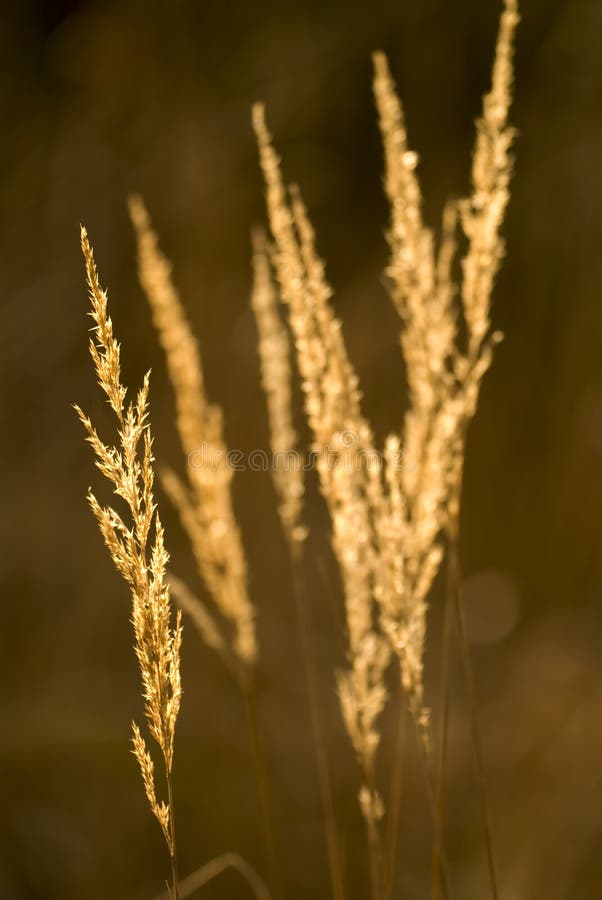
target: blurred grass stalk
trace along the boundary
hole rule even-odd
[[[266,859],[274,899],[280,896],[280,876],[267,763],[258,717],[255,672],[258,656],[254,606],[248,594],[246,558],[233,507],[231,489],[232,471],[228,464],[221,409],[207,401],[199,346],[192,332],[171,275],[171,265],[162,252],[142,198],[133,195],[128,205],[137,240],[139,279],[148,300],[159,339],[164,351],[176,402],[176,422],[186,462],[187,485],[170,469],[161,471],[163,485],[179,516],[190,541],[200,578],[209,593],[220,619],[179,579],[174,579],[176,598],[190,615],[203,641],[218,652],[234,676],[244,702],[263,831]]]
[[[391,208],[390,262],[386,272],[402,328],[400,337],[411,401],[401,436],[392,435],[386,440],[384,474],[372,462],[375,446],[371,428],[362,414],[359,385],[330,302],[332,291],[315,248],[315,237],[297,187],[285,188],[261,104],[254,107],[253,118],[266,186],[268,216],[273,240],[272,261],[293,334],[308,418],[316,449],[337,450],[337,462],[331,467],[318,463],[319,481],[333,523],[333,548],[341,571],[347,614],[349,669],[338,676],[343,718],[364,777],[358,800],[366,823],[370,857],[372,895],[375,900],[383,893],[379,820],[385,811],[374,778],[374,756],[381,737],[377,723],[385,701],[384,674],[392,651],[398,658],[402,686],[416,729],[425,765],[434,832],[432,897],[436,900],[442,871],[446,882],[443,843],[443,790],[448,698],[449,626],[445,626],[443,653],[443,710],[438,773],[435,769],[429,709],[424,702],[423,662],[428,592],[443,557],[443,539],[447,534],[453,574],[457,581],[457,537],[466,432],[476,410],[481,383],[501,335],[490,327],[491,294],[504,249],[500,231],[509,197],[513,129],[507,125],[513,78],[512,53],[518,14],[516,0],[505,0],[495,52],[491,89],[484,99],[472,165],[472,193],[468,198],[446,204],[438,249],[432,231],[423,224],[421,190],[416,176],[417,154],[409,148],[403,112],[383,53],[374,54],[374,90],[385,154],[385,188]],[[464,669],[471,692],[471,718],[492,897],[497,900],[498,891],[472,669],[457,604]],[[459,289],[453,277],[458,220],[468,244],[461,262],[462,278]],[[467,337],[463,342],[458,327],[457,292]],[[388,854],[395,854],[397,827],[391,827]],[[401,439],[411,466],[400,465]],[[390,862],[386,894],[393,889]],[[392,775],[391,784],[399,785],[402,775]]]

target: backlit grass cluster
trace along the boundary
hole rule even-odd
[[[343,722],[359,769],[358,803],[365,823],[372,900],[391,897],[396,863],[397,797],[378,783],[376,765],[389,666],[395,666],[403,705],[414,725],[424,770],[433,829],[432,896],[449,895],[449,871],[443,839],[443,780],[447,723],[434,735],[423,672],[429,590],[446,554],[450,573],[446,616],[457,615],[465,671],[470,691],[474,686],[458,596],[458,526],[467,430],[476,410],[481,384],[501,335],[491,327],[491,295],[504,250],[500,231],[509,197],[513,130],[507,121],[512,94],[514,33],[518,20],[516,0],[504,0],[490,90],[485,96],[473,153],[470,195],[445,205],[437,234],[424,223],[416,153],[409,144],[403,110],[384,53],[374,53],[374,95],[384,150],[384,186],[390,209],[386,279],[399,320],[399,341],[407,375],[409,402],[402,428],[378,447],[362,401],[360,384],[332,306],[332,293],[300,187],[286,184],[261,103],[252,110],[265,186],[269,234],[254,232],[252,307],[256,318],[262,383],[266,394],[275,467],[274,484],[293,571],[333,896],[343,900],[346,890],[325,733],[303,579],[306,527],[303,514],[304,481],[300,468],[284,464],[291,453],[302,452],[292,401],[295,377],[300,379],[322,495],[330,516],[332,543],[344,595],[346,666],[332,674]],[[172,623],[170,592],[197,628],[205,643],[220,654],[246,699],[266,851],[266,874],[273,896],[281,892],[272,826],[270,784],[255,709],[255,671],[261,660],[243,542],[233,509],[221,411],[207,400],[199,349],[141,198],[131,198],[130,211],[138,242],[138,267],[175,394],[176,422],[187,464],[185,480],[167,468],[160,472],[165,493],[178,511],[211,606],[166,568],[168,559],[154,497],[152,442],[148,420],[148,376],[135,401],[126,408],[117,345],[85,231],[81,233],[96,335],[90,346],[98,380],[117,418],[116,443],[104,443],[87,417],[79,411],[98,465],[128,509],[130,518],[88,496],[114,563],[131,588],[135,647],[141,671],[148,729],[161,752],[166,778],[166,800],[157,798],[153,761],[139,729],[134,725],[134,746],[149,803],[163,830],[172,863],[171,896],[179,896],[172,786],[174,732],[181,694],[179,675],[180,622]],[[474,717],[471,726],[480,779],[483,825],[493,898],[498,891],[478,724]],[[402,762],[393,760],[391,786]]]

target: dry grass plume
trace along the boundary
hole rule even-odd
[[[149,377],[147,373],[135,400],[125,407],[126,389],[121,381],[120,350],[107,309],[107,295],[100,285],[92,251],[86,232],[82,227],[81,240],[91,301],[94,336],[89,345],[98,381],[117,420],[118,444],[104,443],[90,420],[80,408],[75,407],[94,452],[97,467],[113,486],[113,492],[125,502],[130,520],[125,520],[115,508],[101,505],[90,489],[88,500],[114,564],[130,587],[135,650],[142,679],[146,723],[150,734],[160,749],[164,765],[166,800],[157,797],[154,764],[139,726],[133,722],[133,751],[140,765],[146,796],[163,832],[172,864],[172,898],[178,898],[178,878],[172,780],[175,728],[181,702],[180,661],[181,628],[179,612],[172,628],[172,609],[166,575],[168,556],[164,543],[164,535],[153,493],[154,473],[148,401]]]

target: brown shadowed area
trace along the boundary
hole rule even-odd
[[[262,100],[287,181],[299,183],[309,210],[369,419],[379,445],[402,422],[408,401],[396,314],[382,273],[388,261],[382,151],[371,89],[371,52],[385,50],[405,108],[410,145],[418,153],[425,219],[438,233],[444,199],[468,194],[474,124],[490,74],[501,3],[497,0],[250,3],[27,0],[6,6],[0,24],[0,423],[3,487],[0,509],[0,898],[6,900],[152,900],[164,891],[170,866],[160,829],[150,813],[130,743],[131,721],[143,718],[128,591],[111,564],[85,499],[89,485],[107,503],[111,489],[96,471],[72,404],[79,403],[102,434],[114,440],[114,422],[96,383],[88,353],[89,305],[79,241],[80,222],[88,230],[122,354],[123,381],[135,392],[150,367],[150,404],[157,468],[169,465],[183,477],[187,463],[177,439],[173,390],[136,269],[136,245],[126,202],[134,192],[143,196],[201,348],[207,396],[223,408],[225,442],[248,462],[233,476],[233,505],[248,563],[248,593],[257,610],[256,718],[265,748],[282,900],[332,897],[290,563],[270,474],[249,455],[270,445],[251,297],[252,226],[265,222],[264,188],[251,121],[252,103]],[[501,900],[588,900],[598,895],[602,872],[602,7],[597,0],[524,0],[517,40],[515,92],[510,121],[518,128],[510,205],[503,227],[507,252],[493,294],[492,325],[503,332],[468,435],[459,546],[464,606],[477,688]],[[179,864],[182,877],[225,853],[237,854],[268,879],[245,706],[235,680],[185,617],[181,667],[183,691],[173,766]],[[306,486],[305,524],[309,527],[304,566],[313,652],[345,875],[345,900],[369,897],[368,855],[357,795],[361,779],[338,707],[335,672],[345,661],[344,604],[327,511],[313,472]],[[471,740],[469,698],[454,638],[446,778],[445,841],[452,900],[482,900],[490,895]],[[408,729],[393,899],[429,896],[433,830],[416,739]],[[439,730],[445,566],[430,591],[425,663],[425,697]],[[156,489],[173,570],[206,600],[185,534],[159,483]],[[254,896],[242,874],[229,867],[191,896],[222,900]],[[395,701],[384,712],[376,775],[386,806],[396,726]],[[293,410],[305,443],[309,440],[296,378]],[[393,670],[387,684],[398,701]]]

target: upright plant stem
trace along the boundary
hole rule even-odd
[[[460,578],[460,568],[456,542],[450,545],[450,553],[454,554],[455,583],[454,602],[464,675],[469,701],[473,749],[479,792],[483,832],[485,841],[492,900],[499,900],[499,893],[493,842],[489,796],[478,710],[478,695],[459,590]]]
[[[170,856],[172,880],[172,891],[171,889],[172,900],[179,900],[180,895],[179,890],[179,881],[176,840],[176,834],[174,814],[173,779],[171,769],[167,768],[166,774],[168,795],[170,838],[171,842],[170,851]]]
[[[391,769],[389,800],[389,807],[385,848],[384,877],[384,900],[390,900],[394,885],[400,815],[407,724],[407,718],[405,700],[402,693],[397,708],[397,721],[396,726],[394,752]]]
[[[343,870],[336,819],[331,775],[326,741],[323,731],[319,705],[318,682],[315,660],[311,644],[307,595],[302,565],[302,550],[300,545],[291,541],[289,546],[302,654],[303,656],[317,771],[326,836],[331,883],[334,900],[343,900],[344,894]]]
[[[180,895],[175,820],[175,809],[172,766],[173,766],[173,747],[170,756],[164,748],[163,752],[163,756],[165,768],[165,774],[168,798],[169,830],[169,837],[168,848],[170,859],[172,886],[170,892],[171,900],[179,900]],[[165,685],[161,682],[160,691],[160,703],[162,708],[166,708],[168,700],[165,690]],[[167,742],[164,737],[164,743],[167,747]]]
[[[441,834],[438,830],[439,824],[436,811],[435,788],[429,751],[424,742],[422,732],[415,716],[412,716],[414,722],[420,761],[421,761],[427,794],[428,803],[433,829],[433,844],[439,849],[442,879],[443,893],[446,900],[451,900],[451,889],[447,859],[444,843]]]
[[[374,770],[371,764],[364,772],[364,781],[368,796],[368,808],[363,810],[366,827],[369,856],[371,895],[372,900],[382,900],[382,850],[378,827],[378,813],[376,807],[377,796]]]
[[[454,562],[454,555],[450,549],[447,556],[446,577],[446,587],[444,600],[443,617],[441,694],[441,714],[438,761],[435,795],[436,833],[443,837],[445,825],[445,772],[449,716],[450,669],[452,626],[452,613],[456,588],[456,574]],[[441,844],[434,841],[431,892],[431,900],[438,900],[439,895],[441,864]],[[449,543],[457,542],[457,529],[455,529]]]
[[[258,722],[256,692],[253,684],[247,682],[242,684],[242,692],[244,697],[250,736],[257,791],[261,814],[266,860],[270,875],[271,891],[274,900],[278,900],[280,896],[280,882],[274,834],[273,816],[271,802],[266,758]]]

